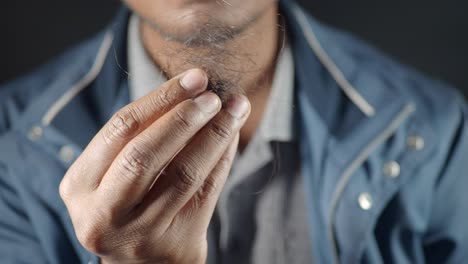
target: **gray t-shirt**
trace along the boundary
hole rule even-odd
[[[302,183],[302,179],[299,174],[298,150],[296,142],[280,142],[276,141],[271,143],[258,141],[261,146],[269,149],[270,154],[259,152],[245,153],[244,158],[260,166],[251,173],[245,174],[244,178],[231,188],[224,189],[223,198],[218,205],[217,211],[210,227],[210,245],[218,245],[219,250],[212,252],[210,249],[210,263],[254,263],[258,264],[291,263],[311,263],[309,236],[307,221],[307,214]],[[240,175],[239,166],[234,166],[231,176]]]
[[[294,129],[294,66],[292,54],[289,46],[285,45],[278,59],[272,89],[265,113],[258,129],[242,154],[237,154],[232,170],[222,193],[209,229],[208,239],[209,243],[209,252],[208,263],[253,263],[258,264],[291,263],[311,263],[311,248],[302,178],[300,172],[298,149]],[[166,81],[157,66],[151,60],[142,45],[138,17],[133,15],[130,20],[128,34],[128,51],[130,96],[133,101],[140,98]]]

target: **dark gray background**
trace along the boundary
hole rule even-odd
[[[468,96],[468,0],[398,0],[386,1],[364,0],[303,0],[299,1],[317,17],[324,21],[352,32],[373,44],[404,63],[411,65],[433,77],[442,79],[460,88]],[[0,13],[0,24],[4,25],[0,40],[0,83],[25,73],[56,55],[68,47],[90,36],[104,26],[111,20],[120,2],[115,0],[42,0],[40,1],[3,1]]]

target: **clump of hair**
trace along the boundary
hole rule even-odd
[[[218,95],[224,102],[233,94],[245,93],[241,86],[244,75],[249,71],[256,68],[256,64],[251,58],[251,54],[243,53],[241,47],[241,43],[245,37],[241,34],[248,25],[248,22],[244,27],[238,28],[232,27],[215,20],[213,17],[207,17],[206,22],[195,30],[189,34],[185,34],[174,32],[171,35],[160,31],[167,41],[167,46],[157,51],[161,56],[155,56],[161,58],[165,58],[166,61],[157,61],[163,73],[169,78],[192,68],[199,68],[203,70],[207,73],[209,81],[208,86],[208,90],[212,91]],[[176,56],[177,60],[170,60]]]

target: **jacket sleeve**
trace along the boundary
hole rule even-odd
[[[47,263],[47,262],[35,235],[34,229],[31,224],[14,187],[8,182],[7,177],[6,167],[0,163],[0,263],[4,264],[21,263]]]
[[[434,190],[433,203],[430,225],[430,229],[425,236],[424,245],[425,258],[428,263],[468,263],[468,115],[467,107],[465,103],[462,107],[462,113],[458,127],[456,132],[445,148],[448,149],[444,164]]]

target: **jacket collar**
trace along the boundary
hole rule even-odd
[[[316,117],[316,122],[323,126],[324,132],[331,137],[338,156],[345,163],[357,155],[359,150],[373,138],[374,138],[405,108],[413,109],[414,105],[402,95],[397,84],[388,79],[384,74],[377,72],[374,60],[366,58],[379,58],[380,67],[391,67],[386,65],[386,59],[370,48],[346,34],[323,24],[307,14],[293,2],[285,0],[280,2],[283,12],[287,18],[288,30],[295,58],[296,72],[296,89],[310,110],[312,115]],[[302,122],[307,123],[307,116],[301,113],[303,118]],[[300,107],[301,112],[305,109]]]

